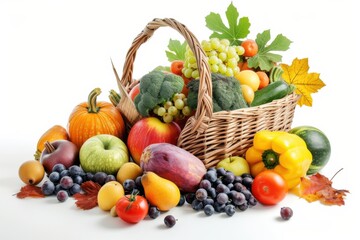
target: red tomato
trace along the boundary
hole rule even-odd
[[[170,68],[171,72],[175,74],[180,76],[182,75],[182,71],[184,63],[182,60],[175,60],[171,62]]]
[[[116,212],[119,217],[123,220],[128,223],[137,223],[144,219],[148,213],[149,205],[147,201],[143,196],[135,195],[128,195],[121,197],[116,204]]]
[[[255,198],[261,203],[265,205],[274,205],[278,203],[286,197],[287,191],[287,186],[285,180],[277,173],[273,171],[267,170],[258,174],[254,179],[252,185],[252,193]]]
[[[130,90],[129,95],[132,101],[134,101],[135,97],[139,94],[140,90],[140,85],[139,83],[136,85]]]
[[[251,39],[247,39],[241,43],[241,45],[244,49],[245,51],[243,55],[243,56],[247,57],[251,57],[255,56],[258,52],[258,46],[256,42],[255,41]]]

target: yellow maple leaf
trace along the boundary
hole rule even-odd
[[[325,86],[324,82],[319,78],[320,74],[318,73],[309,73],[308,58],[301,59],[295,58],[290,66],[286,64],[281,64],[281,66],[284,71],[282,77],[286,82],[295,86],[295,93],[301,95],[297,105],[303,106],[301,105],[312,106],[313,100],[311,94],[316,92],[320,89]]]

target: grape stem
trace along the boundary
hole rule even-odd
[[[344,169],[342,168],[340,169],[334,174],[330,180],[331,182],[335,176],[341,171]]]

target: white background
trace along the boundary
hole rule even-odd
[[[358,94],[359,78],[357,62],[359,40],[356,36],[358,18],[355,14],[355,1],[346,0],[294,1],[279,0],[265,1],[233,1],[241,16],[248,16],[252,24],[249,37],[254,39],[258,32],[271,28],[272,36],[281,33],[293,41],[290,49],[284,54],[283,61],[289,65],[294,58],[309,58],[310,72],[318,72],[326,86],[313,96],[313,107],[297,107],[294,119],[293,126],[310,125],[320,128],[329,136],[332,147],[331,159],[322,173],[330,178],[339,169],[344,168],[333,180],[335,188],[350,190],[345,206],[325,206],[318,203],[308,203],[289,194],[279,205],[272,207],[259,206],[228,218],[224,214],[207,217],[187,207],[177,208],[169,211],[179,219],[173,229],[165,229],[163,222],[164,214],[156,220],[145,220],[136,225],[128,225],[98,209],[83,211],[76,208],[73,199],[61,204],[54,198],[20,200],[13,196],[23,185],[17,175],[18,168],[22,162],[32,159],[38,139],[45,130],[56,124],[66,126],[68,117],[75,105],[86,100],[89,92],[99,86],[103,92],[99,100],[108,100],[108,90],[118,88],[109,62],[112,58],[121,75],[126,52],[136,36],[152,18],[172,17],[185,24],[200,40],[207,39],[211,33],[205,26],[205,16],[211,12],[224,13],[230,1],[162,1],[158,0],[146,1],[38,1],[0,0],[0,100],[1,104],[0,199],[0,239],[143,239],[148,237],[162,239],[198,239],[206,237],[220,239],[240,238],[249,239],[299,239],[356,238],[355,223],[359,221],[359,192],[358,181],[359,155],[358,151],[359,119],[355,114],[358,110]],[[157,66],[168,64],[165,53],[169,38],[183,40],[179,34],[170,28],[162,28],[138,51],[134,72],[135,79]],[[293,207],[294,215],[290,221],[284,222],[279,219],[280,206]]]

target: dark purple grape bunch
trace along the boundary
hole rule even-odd
[[[186,202],[189,203],[194,210],[198,211],[202,210],[207,216],[212,216],[215,212],[220,213],[225,213],[229,216],[233,216],[236,211],[244,211],[247,209],[256,205],[257,201],[251,192],[251,186],[254,178],[249,174],[243,174],[240,176],[236,176],[230,171],[228,171],[223,168],[209,168],[200,183],[198,188],[195,193],[187,193],[185,196]]]
[[[103,186],[107,181],[116,180],[115,176],[100,172],[93,174],[84,172],[82,168],[77,165],[73,165],[67,168],[62,164],[56,164],[48,175],[48,180],[45,181],[41,187],[42,191],[45,196],[55,195],[60,202],[63,202],[73,195],[82,191],[81,186],[82,183],[90,180],[98,183]]]

